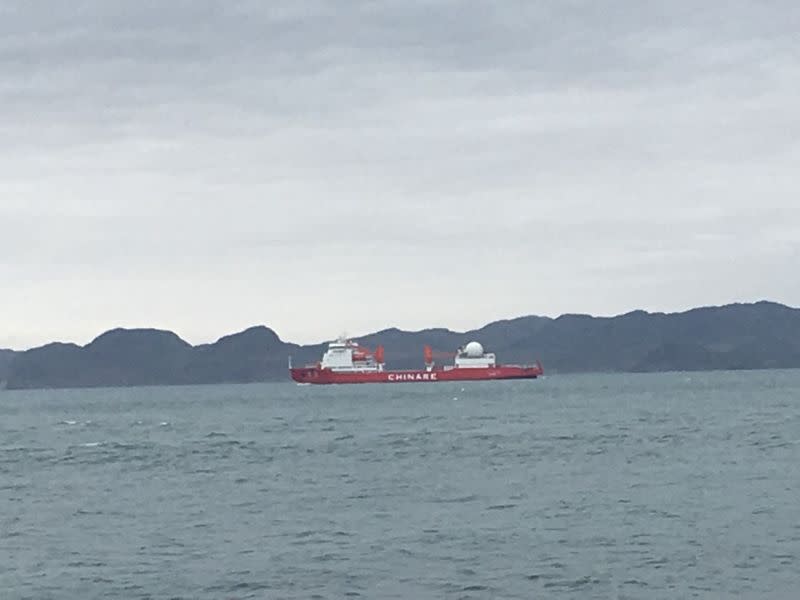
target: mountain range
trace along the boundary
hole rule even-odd
[[[387,364],[392,368],[415,368],[423,364],[422,350],[425,343],[440,351],[451,351],[473,339],[497,354],[500,362],[511,363],[543,361],[546,373],[680,371],[734,369],[800,368],[800,310],[772,302],[762,302],[698,308],[678,313],[651,313],[639,310],[611,318],[569,313],[556,318],[529,316],[494,322],[474,331],[457,332],[439,328],[412,332],[392,328],[356,338],[364,346],[384,345]],[[302,345],[285,342],[269,327],[257,326],[208,344],[193,346],[172,332],[152,329],[115,329],[104,333],[85,346],[67,343],[53,343],[23,352],[0,350],[0,380],[10,389],[229,383],[288,380],[287,360],[290,355],[296,364],[318,361],[326,344]]]

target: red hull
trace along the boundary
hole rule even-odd
[[[294,368],[290,370],[292,379],[298,383],[321,384],[395,383],[419,382],[470,381],[517,379],[535,379],[543,374],[541,363],[534,366],[521,366],[511,365],[481,368],[462,368],[454,367],[444,368],[440,367],[429,370],[404,370],[372,372],[352,372],[336,371],[315,367]]]

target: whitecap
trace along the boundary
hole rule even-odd
[[[71,420],[63,420],[65,421],[61,421],[59,424],[63,425],[67,425],[72,426],[77,424],[77,421]]]
[[[103,445],[105,443],[101,442],[91,442],[89,443],[81,444],[81,447],[90,448],[99,447]]]

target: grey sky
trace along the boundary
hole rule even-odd
[[[338,1],[2,1],[0,11],[0,345],[23,349],[55,338],[83,343],[112,326],[153,326],[171,329],[197,343],[262,322],[286,339],[315,342],[345,330],[356,335],[388,326],[471,328],[502,317],[570,312],[613,314],[637,308],[664,310],[766,298],[800,306],[800,37],[800,4],[793,0],[663,2],[386,0]]]

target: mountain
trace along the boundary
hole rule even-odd
[[[263,326],[259,326],[222,338],[214,344],[198,346],[194,351],[184,370],[185,375],[194,383],[235,382],[253,382],[286,377],[288,356],[293,353],[297,355],[299,347],[295,345],[284,343],[273,330]]]
[[[800,310],[769,302],[760,302],[753,304],[735,304],[719,307],[706,307],[675,314],[653,313],[638,311],[611,318],[596,318],[579,315],[568,315],[560,317],[541,330],[528,346],[533,351],[547,356],[551,371],[656,371],[800,367]]]
[[[14,351],[7,349],[0,349],[0,389],[4,386],[10,370],[10,365],[16,353]]]
[[[475,338],[505,363],[543,361],[547,373],[588,372],[632,372],[728,369],[800,368],[800,310],[771,302],[699,308],[672,314],[637,311],[613,317],[567,314],[557,318],[526,316],[492,323],[467,333],[438,328],[412,332],[391,328],[357,338],[361,344],[370,347],[385,345],[387,363],[395,368],[420,367],[424,344],[447,353]],[[273,330],[260,325],[222,338],[215,343],[193,346],[171,332],[151,329],[117,329],[104,333],[84,347],[73,344],[54,343],[24,352],[0,351],[0,381],[5,376],[8,388],[32,388],[199,384],[287,380],[287,360],[290,355],[296,364],[318,361],[325,344],[302,346],[282,341]],[[450,361],[445,354],[438,362]]]

